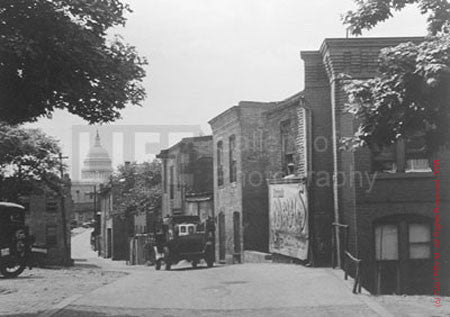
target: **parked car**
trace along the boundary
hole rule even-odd
[[[0,202],[0,274],[8,278],[16,277],[22,273],[26,267],[31,265],[31,249],[34,238],[28,234],[28,229],[25,225],[25,208],[22,206],[14,203],[6,202]]]
[[[165,219],[165,223],[162,226],[162,231],[156,235],[156,244],[155,248],[156,258],[155,267],[158,271],[164,262],[166,270],[170,270],[172,265],[176,264],[182,260],[188,260],[195,268],[203,258],[208,267],[212,267],[214,263],[214,228],[212,222],[200,222],[199,216],[173,216]]]

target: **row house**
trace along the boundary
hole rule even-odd
[[[424,38],[353,38],[349,39],[326,39],[318,51],[301,51],[301,57],[304,63],[305,82],[303,91],[280,102],[241,102],[208,121],[212,129],[215,221],[217,225],[216,254],[220,262],[234,263],[243,261],[244,250],[268,252],[322,266],[337,262],[342,266],[346,260],[345,251],[362,260],[363,285],[374,293],[431,293],[436,277],[433,267],[433,258],[437,253],[442,268],[449,266],[449,244],[434,244],[436,190],[443,191],[449,186],[448,150],[438,153],[441,174],[440,187],[436,188],[432,162],[427,155],[424,141],[421,133],[411,135],[388,148],[378,149],[363,148],[352,152],[340,149],[340,138],[353,135],[358,126],[353,116],[343,111],[347,100],[339,75],[344,73],[356,79],[367,79],[376,75],[378,57],[381,49],[409,41],[420,42]],[[450,280],[441,269],[442,275],[439,281],[443,293],[448,293]],[[448,208],[448,198],[438,196],[441,209]],[[442,213],[439,218],[443,226],[450,223],[448,214]],[[449,239],[448,234],[444,229],[440,237],[443,242]]]
[[[202,221],[214,217],[213,193],[212,156],[212,136],[200,136],[196,137],[183,138],[181,141],[169,148],[161,151],[157,156],[162,162],[162,217],[177,215],[198,215]]]
[[[338,260],[341,264],[345,260],[343,251],[347,251],[362,260],[363,285],[374,293],[393,294],[433,293],[434,282],[438,281],[443,292],[448,294],[450,279],[447,275],[450,255],[449,244],[434,245],[436,190],[433,161],[427,154],[423,136],[419,133],[412,134],[389,147],[374,149],[363,148],[352,152],[339,149],[339,139],[353,135],[358,126],[354,118],[343,110],[348,99],[343,91],[339,75],[344,73],[356,79],[367,79],[376,75],[378,56],[382,48],[394,46],[404,42],[421,42],[423,38],[356,38],[350,39],[326,39],[318,51],[305,51],[300,53],[305,65],[305,87],[304,94],[306,106],[312,110],[312,127],[322,124],[325,134],[313,134],[313,151],[312,168],[317,181],[312,184],[315,189],[328,184],[317,179],[322,170],[317,168],[315,155],[321,148],[318,138],[323,138],[331,151],[325,151],[327,164],[332,163],[332,192],[333,202],[328,211],[334,222],[343,226],[334,226],[334,231]],[[440,191],[448,190],[450,182],[449,165],[449,151],[442,151],[435,156],[441,161]],[[438,261],[442,267],[439,280],[433,269],[435,253],[440,256]],[[442,213],[440,219],[443,226],[450,224],[449,213]],[[440,197],[441,210],[449,209],[448,197]],[[449,240],[449,232],[444,230],[440,238],[443,242]],[[343,234],[336,228],[347,228]]]
[[[304,93],[300,92],[282,101],[265,103],[243,101],[209,121],[213,131],[214,149],[214,181],[215,206],[218,226],[216,248],[219,260],[230,263],[241,262],[245,250],[273,253],[305,261],[314,259],[318,263],[326,264],[330,248],[329,240],[330,230],[325,230],[322,223],[332,223],[329,214],[332,203],[330,188],[320,188],[310,194],[317,198],[316,210],[311,217],[318,220],[310,221],[308,214],[307,197],[301,197],[299,187],[305,186],[310,169],[311,153],[309,148],[311,133],[311,110],[305,106]],[[331,151],[323,152],[315,154],[318,167],[331,170]],[[270,198],[275,187],[278,197],[274,200]],[[309,227],[317,223],[317,228],[311,231]],[[310,242],[319,247],[308,248]],[[313,249],[317,250],[313,258],[310,253]],[[315,232],[314,238],[309,236],[309,232]],[[318,132],[324,128],[317,125]],[[288,212],[291,218],[284,217]]]

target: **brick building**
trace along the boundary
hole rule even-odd
[[[162,160],[162,185],[163,189],[162,198],[162,217],[180,214],[191,215],[198,215],[203,221],[208,217],[214,217],[213,193],[212,156],[212,136],[202,136],[185,138],[173,146],[160,152],[156,157]]]
[[[442,244],[439,250],[433,246],[435,191],[434,175],[420,135],[412,135],[389,149],[374,151],[365,148],[352,152],[339,150],[340,137],[351,136],[357,127],[354,117],[342,111],[347,100],[337,75],[345,73],[356,79],[372,78],[376,73],[377,61],[381,49],[407,41],[419,42],[424,38],[361,38],[357,39],[326,39],[318,51],[302,51],[301,56],[305,65],[305,80],[304,91],[280,102],[242,102],[210,120],[213,133],[214,155],[214,195],[217,229],[216,248],[219,260],[227,262],[240,262],[243,250],[268,251],[311,261],[316,265],[330,265],[333,251],[339,247],[339,261],[344,261],[343,251],[347,250],[363,260],[363,285],[373,292],[384,293],[431,293],[433,285],[433,253],[440,251],[442,267],[448,267],[449,244]],[[449,160],[449,152],[442,152],[437,155],[441,162],[441,190],[449,185],[449,167],[442,163]],[[281,206],[274,218],[272,202],[275,197],[282,205],[284,196],[290,198],[302,195],[303,208],[299,208],[296,201]],[[333,222],[347,226],[347,240],[342,233],[332,232]],[[441,290],[448,293],[450,280],[441,276]],[[303,245],[305,253],[292,252],[292,246]],[[440,218],[444,226],[450,222],[446,213]],[[448,199],[441,198],[441,208],[448,207]],[[298,228],[300,224],[308,228],[300,236]],[[442,232],[441,241],[448,240],[447,233]],[[333,236],[338,246],[332,247]]]
[[[264,151],[262,141],[264,135],[265,121],[264,111],[270,108],[273,103],[241,102],[237,106],[232,107],[209,121],[213,132],[214,166],[214,199],[217,227],[216,248],[219,261],[224,262],[240,262],[243,249],[250,250],[267,251],[268,224],[267,219],[267,200],[264,196],[266,163],[263,155]]]
[[[26,208],[25,222],[29,229],[30,233],[36,238],[35,245],[46,248],[47,252],[46,256],[42,258],[43,264],[56,265],[64,265],[71,264],[70,251],[71,253],[70,223],[72,208],[72,203],[70,195],[70,186],[65,187],[65,196],[63,200],[60,193],[44,186],[35,189],[29,196],[22,198],[22,203]],[[63,224],[62,208],[64,208],[65,220],[65,227]],[[64,240],[64,234],[67,245],[67,250],[65,249]]]
[[[348,250],[363,260],[364,267],[363,285],[375,293],[431,293],[433,286],[433,252],[441,252],[441,266],[448,268],[450,255],[449,244],[442,244],[439,250],[432,244],[435,199],[435,177],[425,151],[423,139],[420,134],[412,135],[389,148],[373,151],[365,148],[352,152],[338,150],[338,139],[352,135],[358,125],[351,116],[342,111],[347,100],[337,76],[341,73],[346,73],[357,79],[371,78],[376,74],[377,58],[382,48],[408,41],[419,42],[423,38],[361,38],[356,39],[326,39],[318,51],[308,51],[301,54],[305,64],[305,103],[312,111],[312,129],[318,129],[317,124],[323,127],[313,135],[313,146],[317,147],[319,136],[329,145],[323,151],[313,151],[313,168],[316,179],[313,183],[314,190],[329,191],[330,186],[318,186],[318,173],[333,170],[332,185],[333,205],[328,200],[322,208],[334,221],[348,226]],[[443,163],[449,161],[449,152],[442,152],[437,155],[441,162],[441,190],[448,189],[450,181],[449,167]],[[442,268],[441,289],[448,294],[450,279]],[[449,208],[448,197],[441,197],[441,209]],[[440,218],[444,226],[450,223],[449,215],[443,213]],[[449,241],[448,232],[443,231],[441,240]],[[340,239],[341,251],[345,246],[345,241]],[[316,199],[314,209],[323,202]],[[320,168],[317,163],[325,168]]]

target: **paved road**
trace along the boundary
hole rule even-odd
[[[196,269],[192,269],[186,262],[173,267],[173,271],[156,271],[151,267],[125,268],[130,274],[110,284],[82,296],[54,315],[63,317],[80,316],[152,316],[156,317],[163,316],[256,316],[260,317],[269,316],[343,316],[347,317],[358,316],[381,316],[375,312],[367,295],[353,295],[347,285],[329,269],[313,268],[284,264],[249,264],[222,266],[207,269],[204,264]],[[83,234],[73,240],[74,257],[85,254],[98,264],[102,261],[94,260],[94,254],[82,250],[88,241],[88,234]],[[108,269],[121,269],[117,266],[111,265]]]

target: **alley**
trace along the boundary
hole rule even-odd
[[[219,265],[207,270],[206,265],[201,265],[196,269],[192,269],[188,263],[181,263],[173,267],[172,271],[156,271],[151,267],[132,267],[95,258],[95,254],[87,248],[89,235],[85,233],[75,238],[73,246],[74,257],[85,256],[87,261],[102,266],[104,270],[126,270],[129,274],[108,285],[102,287],[75,300],[62,310],[56,316],[276,316],[379,316],[358,296],[353,295],[347,285],[329,269],[313,268],[283,264],[248,264],[223,266]]]
[[[35,316],[39,317],[60,316],[66,317],[79,316],[95,317],[112,316],[184,316],[259,316],[381,316],[385,317],[398,316],[449,316],[448,307],[433,311],[428,297],[413,297],[401,298],[397,296],[376,297],[365,294],[353,295],[350,290],[350,284],[343,281],[341,271],[327,268],[307,268],[303,266],[271,263],[231,265],[218,265],[208,270],[204,264],[193,270],[188,263],[181,263],[173,267],[172,271],[155,271],[153,267],[141,266],[130,266],[123,262],[100,258],[91,250],[89,242],[91,230],[80,230],[72,239],[72,256],[75,260],[75,266],[71,268],[39,268],[27,271],[17,279],[8,280],[0,278],[0,316],[28,317]]]

